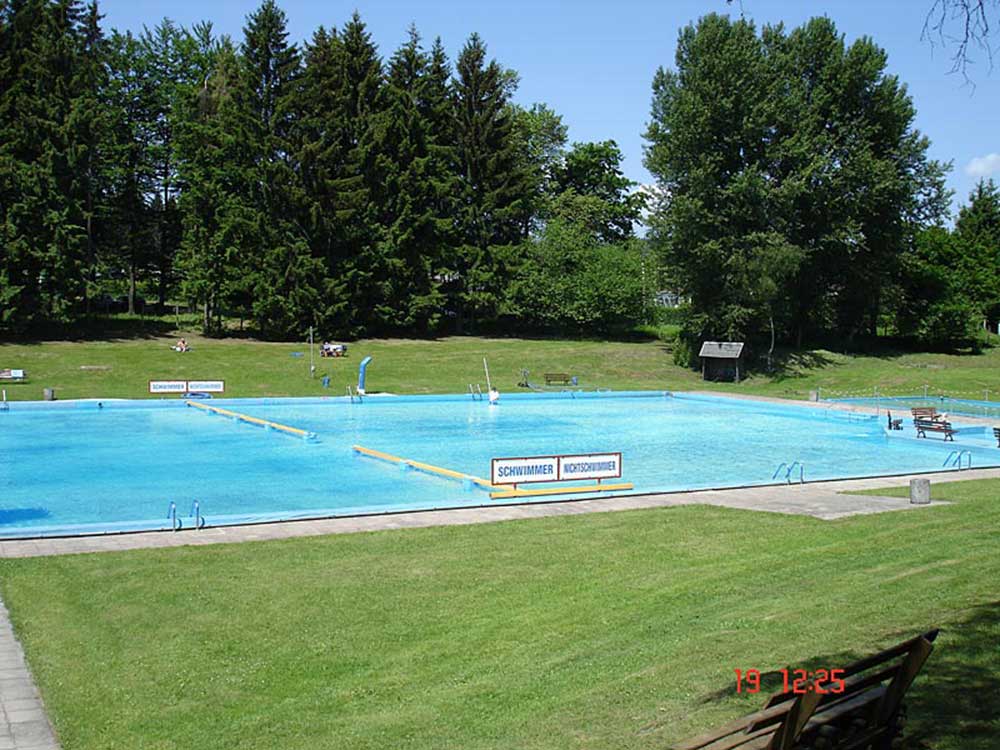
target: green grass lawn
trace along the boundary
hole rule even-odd
[[[356,382],[358,362],[367,354],[374,358],[368,374],[368,389],[400,393],[463,393],[471,382],[485,384],[482,361],[486,356],[494,382],[505,392],[517,390],[521,367],[529,369],[532,382],[543,383],[544,372],[564,372],[577,376],[582,388],[689,390],[699,388],[806,399],[810,390],[821,388],[825,397],[847,393],[871,393],[876,386],[885,394],[949,391],[980,399],[988,388],[992,399],[1000,398],[1000,346],[979,355],[922,354],[887,352],[877,356],[850,355],[818,350],[789,355],[776,375],[753,377],[739,385],[704,384],[697,372],[674,365],[667,345],[657,340],[626,342],[504,338],[454,337],[431,340],[398,339],[366,340],[351,343],[348,358],[316,359],[316,377],[310,378],[308,350],[306,344],[270,343],[238,338],[212,339],[167,330],[162,326],[127,331],[128,337],[59,342],[0,343],[0,368],[21,368],[28,372],[29,382],[4,384],[11,400],[41,399],[43,388],[54,388],[58,398],[103,397],[146,398],[148,379],[225,379],[228,396],[254,397],[261,396],[343,395],[347,385]],[[195,350],[180,355],[169,348],[183,334]],[[320,387],[323,375],[330,376],[330,389]]]
[[[832,667],[936,625],[944,630],[910,700],[909,747],[936,750],[993,750],[1000,735],[1000,502],[1000,480],[936,485],[933,493],[953,505],[825,522],[810,518],[702,507],[596,514],[474,526],[382,532],[258,543],[0,561],[0,586],[65,749],[318,748],[658,748],[758,707],[764,697],[734,695],[734,668]]]

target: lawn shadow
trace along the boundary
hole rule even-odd
[[[996,750],[1000,712],[1000,600],[972,608],[964,619],[943,623],[933,652],[906,696],[907,720],[904,736],[908,750],[934,750],[940,747],[959,747],[965,750]],[[870,655],[870,652],[843,651],[812,657],[789,668],[830,669],[846,665]],[[761,674],[760,708],[770,695],[783,690],[783,677],[779,670]],[[732,698],[734,685],[727,683],[724,687],[702,697],[701,703],[718,702]],[[915,629],[887,634],[884,639],[884,649],[913,637],[920,631]]]
[[[773,360],[772,370],[766,374],[775,382],[781,382],[792,379],[803,378],[812,370],[821,369],[834,364],[835,360],[823,352],[810,350],[792,350],[778,353]]]
[[[111,316],[94,316],[80,320],[73,324],[59,325],[54,324],[6,339],[2,342],[27,345],[38,345],[52,341],[70,341],[74,342],[158,339],[175,333],[179,330],[173,318],[113,315]]]

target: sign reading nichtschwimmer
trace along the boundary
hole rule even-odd
[[[491,463],[491,482],[495,485],[617,478],[622,476],[622,461],[621,452],[599,454],[498,458],[494,458]]]
[[[187,391],[192,392],[219,393],[224,393],[225,389],[224,381],[220,380],[189,380],[187,383]]]
[[[224,381],[220,380],[149,380],[149,394],[163,394],[197,392],[216,393],[224,393],[225,389]]]
[[[621,453],[609,453],[605,454],[593,454],[566,456],[560,457],[560,466],[559,477],[561,481],[589,479],[621,478],[622,474],[622,466]]]

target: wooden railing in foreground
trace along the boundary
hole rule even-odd
[[[772,696],[762,710],[739,719],[717,730],[675,745],[673,750],[836,750],[889,749],[902,728],[904,712],[903,697],[929,655],[939,631],[935,629],[837,670],[821,670],[837,677],[804,683],[802,692],[785,691]]]

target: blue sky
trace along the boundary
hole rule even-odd
[[[489,2],[482,0],[387,0],[349,3],[278,0],[288,16],[292,40],[307,40],[318,25],[341,26],[356,8],[362,15],[385,58],[402,42],[411,21],[428,41],[439,34],[453,59],[470,32],[478,31],[499,63],[517,70],[522,78],[517,100],[521,103],[545,102],[563,117],[573,141],[616,139],[625,154],[625,173],[640,184],[652,181],[642,164],[643,134],[648,118],[651,80],[658,65],[672,65],[678,29],[708,12],[742,13],[759,24],[779,22],[793,27],[816,15],[829,15],[849,41],[867,34],[889,52],[889,69],[907,84],[917,109],[917,127],[931,139],[931,157],[955,163],[949,181],[957,204],[964,202],[979,176],[992,176],[1000,182],[1000,68],[991,74],[985,61],[970,69],[976,87],[967,86],[959,75],[950,75],[948,51],[920,40],[925,15],[934,0],[826,0],[743,0],[730,6],[723,0],[637,0],[556,2],[552,0]],[[259,4],[254,0],[213,3],[182,0],[102,0],[105,27],[138,31],[166,16],[185,26],[200,20],[211,20],[217,31],[240,39],[245,16]]]

